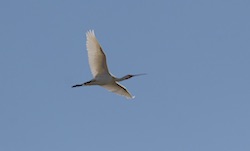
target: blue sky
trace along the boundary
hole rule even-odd
[[[249,69],[250,61],[250,1],[244,0],[216,0],[206,1],[196,0],[186,1],[182,0],[158,1],[113,1],[53,0],[33,1],[29,0],[17,1],[1,0],[0,5],[0,42],[0,84],[0,150],[7,151],[80,151],[84,150],[93,151],[161,150],[180,151],[233,151],[238,150],[245,151],[250,150],[250,79],[250,73]],[[147,75],[135,78],[122,82],[136,98],[131,101],[109,92],[98,86],[71,89],[72,85],[90,80],[92,78],[88,64],[85,31],[93,29],[107,56],[110,71],[118,77],[128,74],[147,73]]]

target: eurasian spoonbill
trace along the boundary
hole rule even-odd
[[[93,79],[87,82],[80,84],[78,84],[71,87],[74,88],[72,87],[86,86],[95,85],[99,85],[114,93],[124,96],[128,99],[130,99],[135,98],[128,91],[125,87],[118,83],[119,82],[125,80],[126,80],[135,76],[144,75],[144,74],[127,75],[121,78],[117,78],[110,73],[107,66],[105,53],[103,51],[95,35],[93,30],[89,30],[86,34],[87,40],[86,45],[88,54],[88,58],[90,67],[93,77]]]

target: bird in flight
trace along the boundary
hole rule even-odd
[[[106,56],[99,43],[97,39],[93,30],[89,30],[86,34],[87,40],[86,44],[88,55],[89,64],[93,78],[93,79],[87,82],[80,84],[79,84],[72,86],[72,88],[77,87],[84,86],[99,85],[105,88],[110,91],[123,96],[127,98],[128,99],[130,99],[135,98],[129,92],[126,88],[119,83],[118,82],[129,79],[135,76],[146,75],[144,74],[135,74],[133,75],[129,74],[121,78],[118,78],[114,76],[109,72],[106,60]]]

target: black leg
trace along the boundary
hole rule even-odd
[[[73,87],[71,88],[82,86],[82,84],[78,85],[71,86]]]

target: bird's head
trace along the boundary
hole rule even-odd
[[[116,81],[121,81],[129,79],[135,76],[145,75],[145,73],[141,74],[134,74],[136,75],[129,74],[121,78],[117,78]]]
[[[131,75],[129,74],[125,76],[124,75],[124,80],[127,79],[131,78],[135,75]]]

